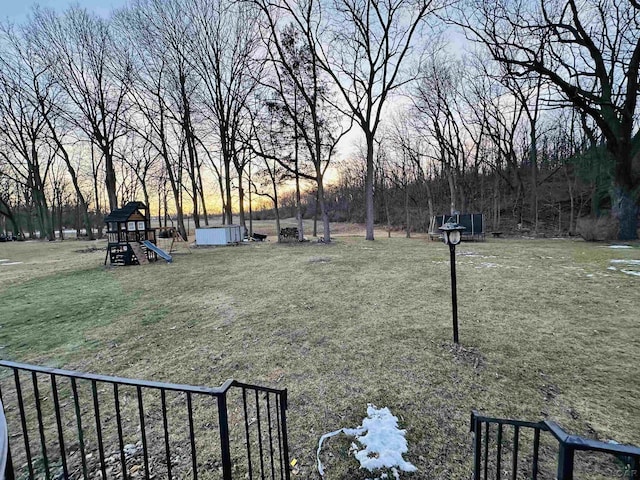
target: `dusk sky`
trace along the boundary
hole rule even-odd
[[[125,5],[128,0],[83,0],[79,1],[61,0],[0,0],[0,20],[4,20],[9,19],[10,21],[19,23],[25,20],[31,11],[34,5],[38,4],[44,7],[48,7],[53,8],[59,11],[63,11],[72,4],[78,4],[97,14],[106,16],[115,8]]]

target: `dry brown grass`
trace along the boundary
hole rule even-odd
[[[83,277],[101,276],[115,306],[111,315],[107,301],[100,299],[101,321],[84,323],[68,342],[62,339],[44,351],[34,339],[47,333],[47,323],[41,321],[32,343],[22,335],[19,346],[12,343],[12,333],[20,331],[20,318],[3,317],[2,340],[10,357],[56,363],[93,372],[184,383],[217,385],[227,378],[290,389],[289,417],[291,456],[299,461],[301,479],[313,476],[316,444],[321,434],[342,427],[357,427],[365,415],[367,402],[389,407],[407,431],[409,454],[405,457],[419,468],[415,478],[469,478],[471,465],[470,409],[488,414],[534,420],[552,418],[572,433],[639,444],[640,391],[635,379],[640,351],[638,314],[640,277],[607,270],[611,259],[640,259],[640,249],[612,250],[605,245],[565,240],[492,240],[463,244],[457,249],[461,348],[452,346],[448,250],[440,243],[419,238],[404,239],[401,231],[389,240],[382,231],[375,242],[338,234],[334,245],[255,243],[233,247],[197,248],[177,254],[173,265],[160,262],[144,267],[101,268],[104,252],[74,253],[89,246],[83,242],[2,244],[0,257],[26,262],[12,267],[0,267],[0,311],[11,310],[17,289],[36,281],[39,310],[22,309],[20,314],[39,319],[65,288],[55,281],[67,272],[77,272],[68,288],[90,297],[100,284],[78,289]],[[344,451],[349,442],[332,438],[324,449],[329,479],[364,477]],[[79,311],[68,318],[69,323],[84,318]],[[93,317],[95,309],[88,307],[84,316]]]

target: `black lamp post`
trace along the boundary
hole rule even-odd
[[[454,222],[451,217],[446,223],[439,227],[439,230],[442,231],[444,243],[449,245],[450,254],[451,276],[452,300],[453,322],[453,333],[454,343],[458,344],[458,328],[457,305],[457,287],[456,280],[455,257],[455,246],[461,242],[461,232],[467,228]]]

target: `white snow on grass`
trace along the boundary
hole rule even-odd
[[[621,269],[620,271],[626,274],[636,276],[640,276],[640,271],[635,271],[631,270]]]
[[[633,247],[629,245],[610,245],[609,248],[614,249],[630,249]]]
[[[477,269],[482,268],[498,268],[501,266],[499,265],[494,263],[488,262],[482,262],[478,266],[474,267]]]
[[[363,421],[361,426],[354,428],[344,428],[322,435],[319,442],[317,453],[317,466],[320,476],[324,476],[324,467],[320,459],[320,454],[324,440],[342,433],[356,438],[350,450],[363,468],[372,472],[383,469],[390,469],[396,479],[399,479],[399,470],[406,472],[414,472],[418,469],[412,464],[404,460],[402,455],[408,451],[407,442],[405,436],[406,431],[398,428],[398,420],[387,407],[379,409],[368,403],[367,416]],[[380,476],[370,480],[378,480],[389,477],[386,473],[381,472]]]
[[[0,266],[6,266],[22,264],[24,262],[10,262],[2,261],[4,262],[0,262]]]
[[[640,270],[636,270],[637,267],[640,267],[640,260],[634,260],[632,259],[628,260],[614,259],[610,261],[611,265],[606,269],[610,270],[619,271],[626,274],[634,276],[640,276]],[[613,264],[618,265],[613,267]],[[632,271],[629,267],[633,268]]]

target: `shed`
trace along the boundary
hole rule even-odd
[[[244,228],[239,225],[225,225],[225,226],[206,228],[199,228],[195,230],[195,241],[197,246],[214,245],[221,245],[236,244],[242,242],[244,237]]]

